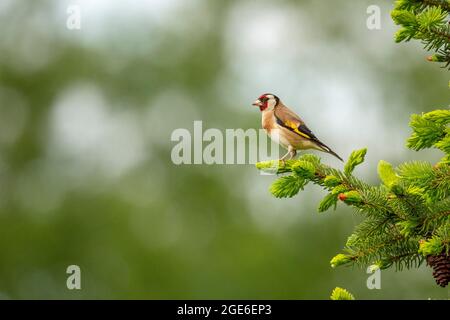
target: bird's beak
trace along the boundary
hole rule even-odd
[[[261,107],[262,105],[262,103],[259,99],[252,103],[253,106],[256,106]]]

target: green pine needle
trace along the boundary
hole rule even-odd
[[[399,178],[395,172],[391,164],[383,160],[381,160],[378,165],[378,172],[379,176],[385,186],[390,187],[394,184],[398,182]]]
[[[280,198],[290,198],[297,194],[306,184],[307,182],[306,180],[298,176],[292,175],[284,176],[275,181],[271,186],[270,191],[275,197]]]
[[[338,287],[336,287],[333,291],[330,297],[331,300],[355,300],[354,296],[349,292],[345,289]]]
[[[352,152],[344,168],[344,171],[346,175],[350,175],[352,173],[356,166],[364,162],[365,156],[367,152],[367,147],[363,149],[357,150]]]
[[[318,212],[324,212],[326,211],[333,206],[334,206],[334,209],[336,209],[337,201],[337,196],[333,194],[330,193],[321,201],[318,208]]]

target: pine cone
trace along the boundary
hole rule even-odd
[[[439,255],[433,255],[427,256],[427,264],[433,268],[433,276],[435,279],[437,284],[442,287],[446,287],[450,280],[450,256],[444,252]]]

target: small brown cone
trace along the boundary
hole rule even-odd
[[[433,276],[435,279],[437,284],[442,287],[446,287],[450,281],[450,256],[444,252],[439,255],[431,255],[426,257],[428,265],[433,268]]]

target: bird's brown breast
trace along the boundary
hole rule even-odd
[[[262,128],[266,130],[266,132],[270,135],[271,130],[272,130],[275,128],[276,124],[273,110],[267,110],[262,112]]]

